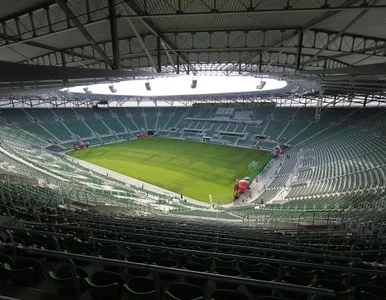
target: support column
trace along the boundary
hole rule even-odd
[[[112,44],[113,58],[113,62],[115,69],[120,69],[120,52],[119,45],[118,30],[117,26],[116,9],[116,0],[108,0],[109,10],[110,31],[111,31]]]
[[[61,58],[62,66],[65,67],[66,67],[66,60],[64,52],[61,52]]]
[[[366,108],[367,102],[368,94],[366,94],[363,102],[363,108]]]
[[[322,110],[323,100],[324,94],[322,90],[319,95],[316,109],[315,114],[315,120],[318,121],[320,120]]]
[[[303,31],[300,31],[298,37],[297,53],[296,58],[296,70],[298,71],[300,69],[301,57],[302,53],[303,35]]]
[[[161,73],[162,68],[161,57],[161,40],[159,36],[157,36],[157,72],[160,73]]]

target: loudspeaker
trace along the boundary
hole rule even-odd
[[[260,84],[259,83],[256,87],[256,89],[260,90],[263,89],[266,83],[265,81],[261,81]]]
[[[148,82],[145,83],[146,90],[150,91],[151,90],[150,83]]]
[[[197,80],[193,79],[192,81],[191,88],[194,89],[196,88],[197,84]]]
[[[115,85],[110,85],[109,88],[112,93],[116,93],[117,91],[117,89],[113,86]]]

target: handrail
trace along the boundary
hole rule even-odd
[[[179,243],[195,244],[202,245],[208,245],[212,246],[214,245],[222,247],[231,247],[237,250],[237,249],[255,251],[260,251],[273,253],[284,254],[297,255],[305,257],[313,258],[321,258],[320,254],[315,253],[303,252],[296,252],[284,250],[275,249],[244,246],[236,245],[222,244],[218,243],[214,244],[209,242],[203,241],[190,240],[165,237],[161,238],[166,241],[171,241]],[[355,258],[342,256],[323,255],[324,258],[345,261],[359,262],[363,261],[359,258]],[[70,229],[100,232],[106,233],[107,230],[96,229],[94,230],[91,228],[73,227],[61,225],[61,227],[66,227]],[[25,229],[21,228],[16,228],[4,226],[0,226],[0,228],[12,230],[17,231],[23,231],[33,233],[34,230]],[[126,236],[137,236],[143,238],[144,236],[140,234],[132,233],[125,233]],[[42,234],[46,234],[51,233],[46,231],[35,231],[35,233]],[[59,236],[63,236],[68,237],[73,235],[58,234]],[[114,240],[108,240],[115,243]],[[115,242],[121,242],[120,240]],[[147,247],[151,245],[146,245]]]
[[[155,223],[155,221],[143,218],[137,218],[134,220],[140,219],[144,223],[148,223],[145,225],[138,225],[138,222],[133,222],[135,221],[120,219],[122,220],[114,222],[109,218],[105,218],[101,217],[98,221],[102,221],[106,220],[105,222],[113,224],[125,225],[137,227],[142,227],[148,225],[159,225],[160,220],[161,221],[170,223],[169,226],[176,229],[177,232],[180,228],[175,226],[173,221],[169,219],[168,220],[162,219],[158,219]],[[220,232],[212,230],[207,230],[203,227],[200,232],[205,232],[212,233],[217,236],[220,234],[224,234],[225,232]],[[87,222],[92,220],[78,218],[73,216],[74,215],[64,216],[70,219],[85,221]],[[285,232],[299,232],[299,229],[284,229]],[[293,239],[284,236],[280,236],[280,240],[285,240],[292,241]],[[268,240],[277,241],[277,239],[264,236],[264,240]],[[298,236],[306,239],[313,236],[311,235],[298,235]],[[252,234],[245,236],[248,237],[256,237],[256,229]],[[347,232],[345,231],[338,232],[334,230],[334,233],[340,233],[347,234]],[[237,235],[229,234],[229,232],[226,232],[226,236],[239,236]],[[50,217],[56,217],[56,215],[44,215]],[[355,235],[360,238],[362,235]],[[181,232],[187,232],[185,229]],[[191,223],[187,221],[183,223]],[[365,237],[368,237],[368,235],[363,235]],[[332,232],[331,230],[326,232]],[[198,223],[193,223],[196,224]],[[248,231],[250,230],[245,230]],[[284,230],[279,230],[282,231]]]
[[[137,223],[133,224],[129,223],[123,223],[115,222],[111,224],[116,224],[120,227],[128,227],[132,228],[135,227],[140,229],[138,230],[154,231],[158,232],[157,230],[151,229],[144,229],[143,226],[139,226]],[[99,223],[95,223],[94,220],[80,219],[66,216],[67,219],[71,219],[78,220],[85,223],[95,224],[99,226],[101,225],[113,227],[113,225],[105,224],[107,223],[102,223],[98,220]],[[221,233],[213,231],[213,235],[217,237],[220,235],[229,236],[229,235],[222,232]],[[277,239],[266,237],[264,237],[264,240],[272,240],[277,242],[279,240]],[[245,236],[246,238],[251,237],[255,238],[258,236],[250,234],[252,235],[247,235]],[[181,231],[181,234],[194,234],[192,233],[186,233],[186,231],[179,230],[180,233]],[[285,237],[281,237],[281,240],[286,240],[291,241],[291,239]],[[48,215],[51,217],[56,217],[58,216]],[[239,238],[239,235],[235,235],[233,236],[238,236]],[[112,222],[107,222],[110,223]]]
[[[245,284],[252,286],[259,286],[265,288],[278,289],[280,290],[296,292],[304,294],[314,294],[322,296],[331,297],[335,296],[335,292],[331,290],[313,287],[295,285],[279,282],[257,280],[248,278],[228,276],[212,273],[194,271],[190,270],[166,267],[149,264],[140,263],[104,258],[95,257],[77,254],[73,254],[57,251],[46,250],[34,248],[31,248],[26,251],[31,254],[67,259],[74,259],[96,263],[105,264],[123,267],[135,267],[136,269],[152,271],[168,274],[178,275],[210,280],[217,280],[224,281],[228,283]]]
[[[129,226],[142,227],[145,225],[138,225],[138,222],[136,222],[125,220],[120,220],[123,222],[112,222],[109,218],[107,222],[102,219],[100,221],[98,218],[98,222],[103,223],[105,225],[109,224],[108,223],[112,224],[116,224],[121,226],[125,225]],[[220,234],[220,235],[224,234],[227,236],[233,236],[238,237],[239,235],[234,234],[227,232],[220,231],[207,230],[203,228],[200,232],[212,233],[217,236]],[[87,219],[77,218],[73,216],[64,216],[68,219],[71,219],[80,221],[85,222],[92,222],[92,220]],[[185,231],[172,225],[170,226],[176,229],[174,230],[183,233],[187,232]],[[293,241],[292,240],[292,239],[285,237],[279,237],[283,240]],[[245,235],[245,237],[254,237],[255,239],[256,235],[251,234],[249,235]],[[266,237],[264,237],[265,240],[277,240],[272,238]],[[52,217],[54,218],[58,216],[54,215],[44,215],[47,217]],[[155,222],[151,224],[153,224],[158,226],[159,225],[159,221],[158,220],[158,224]],[[149,223],[151,223],[148,221],[144,221]]]
[[[197,254],[211,255],[215,254],[217,256],[237,259],[242,260],[254,261],[259,262],[279,264],[310,268],[319,269],[327,269],[333,271],[337,271],[355,273],[375,275],[383,275],[386,273],[384,271],[346,267],[340,266],[311,263],[288,260],[267,258],[262,257],[250,256],[246,256],[226,253],[205,251],[191,249],[179,248],[167,247],[165,246],[151,245],[136,243],[120,241],[103,239],[97,238],[91,238],[91,240],[98,242],[115,244],[116,245],[123,245],[144,246],[147,248],[151,248],[170,251],[173,252],[179,252]]]
[[[321,249],[312,247],[307,247],[307,245],[301,245],[302,241],[307,239],[307,237],[305,236],[298,236],[302,238],[300,239],[295,239],[296,243],[294,243],[290,246],[293,248],[298,247],[298,249],[306,248],[310,249],[314,252],[320,252],[324,253],[327,252],[331,253],[342,254],[342,253],[337,251],[331,250],[327,250],[325,251]],[[265,238],[265,240],[272,240],[274,241],[276,245],[284,245],[288,246],[288,244],[286,243],[282,243],[278,242],[280,240],[279,239],[271,238]],[[143,229],[142,225],[137,227],[142,228],[138,230],[143,230],[149,232],[149,231],[154,232],[159,232],[156,230],[149,230]],[[330,238],[326,237],[321,239],[324,240],[328,239],[329,241],[334,240],[334,238]],[[267,242],[253,240],[256,242],[261,243],[265,243]],[[186,233],[186,231],[180,234],[188,235],[191,233]],[[85,221],[90,222],[89,224],[94,224],[92,223],[91,222],[94,220],[87,220]],[[363,244],[360,242],[355,242],[354,240],[354,244]],[[280,237],[280,239],[285,239],[284,237]],[[338,240],[341,238],[337,237],[335,238]],[[69,217],[71,218],[69,219],[77,219],[75,218]],[[365,236],[366,238],[370,238],[366,235]],[[354,237],[359,238],[359,235]],[[20,212],[20,213],[25,214],[24,212]],[[315,240],[318,237],[314,237]],[[121,225],[123,224],[119,223],[117,223]],[[226,239],[228,238],[224,238],[222,239]],[[194,235],[193,232],[192,235]],[[217,235],[216,238],[218,238]]]
[[[320,258],[320,254],[316,253],[304,252],[300,252],[284,250],[268,248],[257,247],[253,247],[237,245],[232,245],[219,243],[214,244],[221,247],[231,247],[237,249],[263,251],[267,251],[272,253],[287,254],[293,254],[301,256]],[[171,241],[179,243],[197,244],[204,245],[213,245],[213,243],[205,241],[190,240],[184,239],[180,239],[168,237],[162,237],[163,240]],[[71,230],[89,231],[96,232],[100,232],[107,233],[109,230],[104,230],[98,229],[77,227],[61,225],[54,225],[60,227],[67,228]],[[323,257],[337,260],[350,261],[363,261],[358,258],[353,258],[344,256],[324,255]],[[145,237],[141,234],[133,233],[124,233],[125,236],[138,236],[142,238]],[[18,228],[14,228],[10,227],[10,229],[14,230],[18,230]],[[151,238],[159,239],[159,235]],[[7,228],[9,227],[0,226],[0,228]]]
[[[107,222],[113,224],[117,224],[122,225],[122,221],[127,225],[138,226],[138,222],[131,221],[127,220],[121,220],[121,222],[114,222],[110,220],[112,219],[108,217]],[[151,220],[142,218],[137,218],[134,220],[141,220],[141,222],[150,224],[151,225],[159,225],[159,221],[158,219],[155,223]],[[170,220],[170,218],[166,219],[168,220],[162,219],[163,222],[168,221],[166,222],[171,223],[168,225],[172,228],[175,228],[176,230],[180,230],[181,226],[177,227],[175,224],[175,220]],[[216,230],[208,230],[204,228],[202,228],[202,232],[212,232],[217,235],[218,233],[218,229]],[[246,228],[244,228],[246,232],[247,231],[251,232],[251,236],[255,236],[256,235],[252,235],[257,231],[253,231],[253,232]],[[184,220],[185,221],[180,223],[188,224],[193,223],[188,221],[189,220],[184,219]],[[69,218],[85,221],[84,219],[75,218],[74,216],[69,216]],[[290,240],[289,238],[283,237],[281,238]],[[224,223],[225,227],[228,223]],[[229,232],[223,231],[227,233],[228,236]],[[197,222],[192,222],[195,224],[197,224]],[[236,234],[234,234],[234,236],[239,236]],[[145,226],[142,223],[141,226]]]
[[[307,246],[298,245],[300,244],[302,240],[307,239],[307,236],[302,235],[300,239],[296,239],[296,243],[292,244],[292,247],[305,247]],[[324,253],[327,251],[330,253],[342,254],[332,250],[328,250],[324,251],[321,249],[310,247],[307,248],[313,249],[314,253],[319,251]],[[264,240],[271,240],[275,242],[277,244],[283,244],[279,242],[278,243],[278,239],[266,237],[264,237]],[[68,217],[68,218],[77,220],[79,218],[75,218],[72,216]],[[129,223],[123,225],[127,225],[130,224],[134,226],[136,225],[132,223],[133,222],[128,222]],[[136,227],[142,228],[140,230],[147,230],[142,227],[137,225]],[[122,225],[122,223],[112,222],[108,222],[110,223],[117,224],[115,223]],[[280,240],[284,240],[287,238],[283,237],[280,237]],[[324,240],[329,239],[331,242],[331,238],[321,238]],[[190,234],[185,231],[184,230],[182,234]],[[86,220],[86,223],[87,222],[91,222],[94,220]],[[213,232],[216,236],[217,238],[218,234],[219,233]],[[147,220],[146,223],[152,223]],[[26,214],[25,212],[21,212],[19,213]],[[54,215],[46,215],[51,217]],[[365,236],[366,238],[370,238],[366,235]],[[82,219],[83,223],[85,220],[83,219]],[[360,237],[358,236],[354,236],[358,238]],[[335,238],[339,240],[339,237]],[[293,241],[290,238],[289,241]],[[261,241],[260,241],[260,243],[265,243]],[[287,245],[287,244],[288,243],[284,244]],[[224,235],[227,236],[229,235]]]
[[[285,246],[297,249],[304,250],[311,250],[317,252],[325,253],[326,251],[323,250],[318,248],[303,246],[295,244],[291,244],[289,245],[286,243],[270,243],[265,241],[255,240],[250,240],[251,242],[269,245],[273,245],[272,244],[276,245]],[[147,233],[151,232],[156,234],[161,232],[158,230],[149,230],[141,229],[138,231],[144,231]],[[229,238],[216,236],[216,240],[226,240],[224,241],[235,240]],[[186,236],[189,237],[196,236],[199,234],[180,233],[178,234]],[[123,229],[127,227],[115,226],[108,226],[106,227],[111,228]],[[342,254],[337,251],[330,250],[327,252],[329,252],[337,254]],[[94,223],[89,223],[87,224],[100,226],[100,224]]]
[[[315,253],[319,252],[325,254],[326,252],[340,256],[341,252],[332,250],[326,250],[326,251],[322,249],[311,247],[302,246],[294,244],[289,245],[284,243],[274,243],[274,245],[276,245],[294,249],[297,249],[307,251],[312,251]],[[59,224],[55,224],[53,225],[49,223],[47,223],[47,225],[72,229],[73,226],[63,225]],[[259,243],[264,245],[272,245],[272,243],[261,241],[252,240],[251,242]],[[157,234],[161,232],[157,230],[146,230],[142,229],[141,231],[145,231],[146,233],[153,232]],[[220,238],[216,237],[216,240],[228,241],[233,239],[225,238]],[[119,226],[115,226],[112,228],[117,229],[126,229],[126,227]],[[194,236],[195,237],[198,235],[185,234],[181,234],[190,237]],[[89,223],[87,224],[92,225],[101,226],[101,224],[93,223]],[[134,233],[125,233],[125,235],[129,235]],[[158,239],[158,235],[153,235],[157,237]],[[103,230],[101,229],[94,229],[97,230]],[[88,227],[82,227],[85,228],[90,228]],[[74,229],[75,229],[80,227],[76,227]],[[105,231],[108,232],[108,230]]]
[[[300,218],[304,216],[307,213],[313,213],[312,225],[314,225],[316,214],[318,212],[328,212],[327,222],[326,225],[329,226],[329,222],[331,217],[331,213],[339,213],[340,215],[341,221],[343,221],[344,217],[344,216],[342,213],[342,212],[335,210],[329,210],[325,211],[315,210],[306,210],[308,211],[304,211],[299,215],[297,224],[299,227],[300,222]]]

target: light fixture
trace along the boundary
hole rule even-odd
[[[266,83],[265,81],[260,81],[260,82],[256,87],[256,89],[260,90],[263,89]]]
[[[191,84],[191,88],[194,89],[197,87],[197,80],[195,79],[193,79]]]
[[[90,94],[93,92],[91,91],[90,91],[88,87],[87,87],[83,88],[83,89],[86,94]]]
[[[117,90],[113,84],[109,86],[109,88],[112,93],[116,93],[117,91]]]

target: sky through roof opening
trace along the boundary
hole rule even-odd
[[[68,88],[69,92],[80,93],[85,93],[84,88],[88,88],[88,90],[94,94],[119,95],[126,96],[168,96],[191,95],[217,94],[251,92],[273,90],[283,88],[287,85],[286,81],[269,78],[259,78],[243,76],[180,76],[178,77],[157,78],[148,80],[135,80],[91,85],[87,86],[80,86]],[[112,84],[117,92],[113,94],[109,88]],[[191,88],[193,79],[197,81],[196,88]],[[148,82],[151,90],[146,89],[146,82]]]

